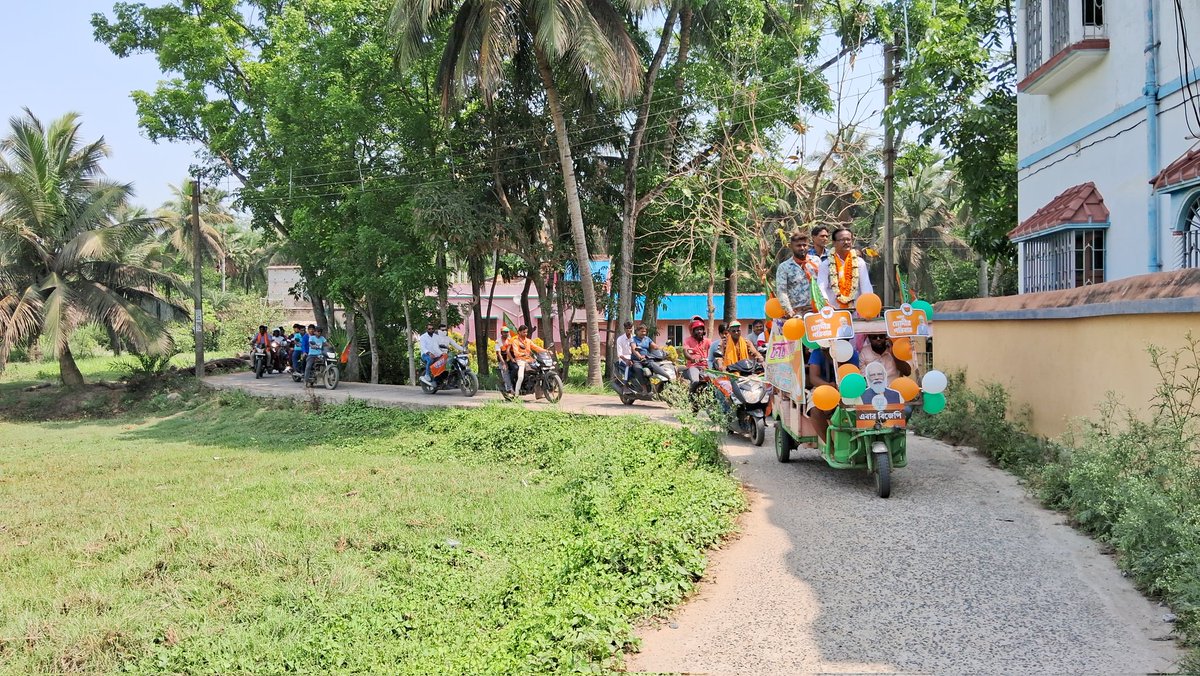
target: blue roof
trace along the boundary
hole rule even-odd
[[[657,316],[660,321],[685,321],[696,315],[707,318],[707,294],[674,294],[663,298],[660,302],[659,311]],[[765,294],[737,294],[737,319],[765,319],[765,303],[767,298]],[[726,321],[724,315],[724,294],[714,294],[713,301],[715,307],[714,316],[717,321]],[[636,303],[637,307],[643,307],[644,297],[638,296]]]
[[[593,260],[589,261],[590,273],[594,279],[599,279],[606,282],[608,281],[611,267],[611,261],[606,259],[604,260]],[[579,277],[577,271],[577,267],[573,261],[567,261],[564,269],[563,280],[569,282],[579,282]]]

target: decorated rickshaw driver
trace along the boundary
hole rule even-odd
[[[809,255],[810,247],[810,238],[808,233],[803,231],[794,231],[788,241],[793,256],[778,265],[776,276],[776,291],[778,299],[787,317],[802,315],[810,311],[815,311],[812,300],[811,283],[818,278],[820,260]]]
[[[840,227],[833,231],[834,250],[825,261],[821,263],[818,274],[818,282],[824,295],[835,309],[848,309],[853,308],[858,297],[863,294],[874,293],[869,277],[866,262],[854,248],[854,235],[848,228]]]

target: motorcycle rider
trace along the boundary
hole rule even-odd
[[[308,328],[308,356],[305,364],[304,379],[306,387],[313,387],[313,380],[312,376],[317,357],[323,354],[327,340],[323,335],[323,331],[320,327],[310,324]]]
[[[690,324],[690,334],[683,340],[686,368],[684,372],[684,377],[690,384],[690,390],[694,392],[701,383],[701,374],[708,366],[708,357],[711,341],[706,336],[706,328],[703,321],[696,319]]]
[[[419,340],[420,350],[424,366],[424,370],[420,380],[427,385],[432,386],[433,382],[431,377],[430,368],[433,361],[443,353],[441,345],[440,337],[435,331],[435,326],[432,322],[428,322],[426,326],[426,333],[421,334]]]
[[[495,349],[497,361],[497,368],[499,369],[502,379],[502,387],[505,392],[511,391],[512,383],[512,378],[509,370],[511,363],[509,347],[510,335],[510,330],[508,326],[501,327],[501,337],[495,341]]]
[[[728,326],[726,338],[719,345],[716,357],[716,368],[723,370],[728,366],[741,361],[752,358],[760,362],[764,359],[753,344],[741,336],[741,322],[733,321]]]
[[[449,336],[446,324],[440,324],[438,329],[439,341],[439,345],[444,353],[446,352],[448,347],[453,347],[456,352],[461,353],[466,349],[463,346],[458,344],[453,338]]]
[[[250,342],[253,347],[261,347],[265,349],[269,347],[270,339],[267,325],[260,325],[258,328],[258,333],[251,338]]]
[[[293,373],[297,373],[301,372],[300,362],[303,356],[307,355],[308,343],[308,336],[303,325],[299,323],[294,323],[293,326],[291,363]]]
[[[631,382],[631,373],[635,371],[634,367],[633,344],[633,321],[626,321],[623,326],[625,332],[616,339],[616,354],[619,364],[623,367],[621,379],[627,393],[634,391]]]
[[[518,327],[517,335],[509,340],[509,349],[513,360],[517,366],[517,375],[514,388],[514,392],[519,395],[523,384],[525,373],[529,364],[533,363],[533,352],[547,352],[528,337],[528,326],[523,324]]]
[[[660,350],[659,346],[648,337],[648,328],[644,325],[638,325],[632,345],[633,358],[640,366],[649,368],[653,372],[665,380],[671,380],[668,375],[657,362],[649,358],[651,350]]]

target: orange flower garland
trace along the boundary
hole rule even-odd
[[[841,261],[836,252],[830,256],[831,271],[837,280],[837,289],[836,300],[844,306],[848,305],[854,300],[854,295],[859,287],[859,269],[857,253],[851,248],[846,257],[845,261]]]

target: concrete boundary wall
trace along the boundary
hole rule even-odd
[[[1010,392],[1015,410],[1029,406],[1033,433],[1050,437],[1061,436],[1074,418],[1098,416],[1097,407],[1114,391],[1124,404],[1145,414],[1159,380],[1146,351],[1151,344],[1170,350],[1184,346],[1189,331],[1200,338],[1200,269],[1151,274],[1070,290],[994,298],[941,302],[935,308],[935,366],[943,371],[964,370],[972,388],[986,382],[999,382]]]

